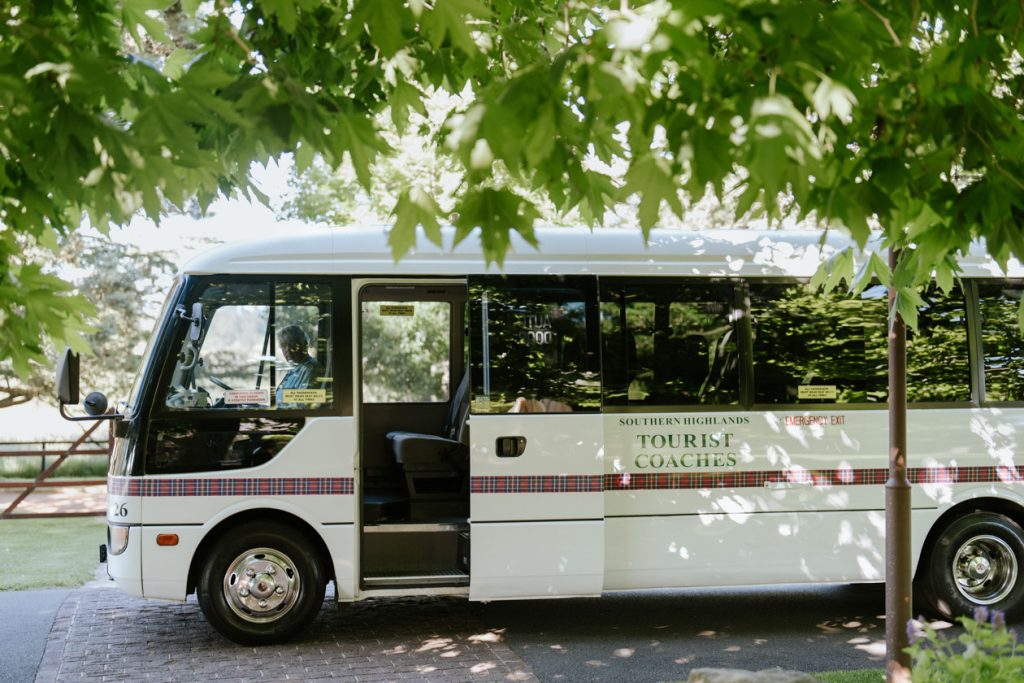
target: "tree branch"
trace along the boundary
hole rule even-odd
[[[862,5],[877,18],[882,22],[892,39],[895,46],[902,49],[902,43],[897,35],[888,19],[864,0],[859,0],[860,4]]]

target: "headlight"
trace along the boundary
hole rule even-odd
[[[129,538],[129,531],[130,527],[126,526],[112,525],[108,525],[108,554],[116,556],[124,552],[127,546]]]

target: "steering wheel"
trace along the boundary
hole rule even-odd
[[[208,379],[214,384],[222,389],[229,391],[233,389],[231,387],[217,377],[209,376]]]

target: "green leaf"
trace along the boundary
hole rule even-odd
[[[722,181],[734,170],[730,153],[732,146],[728,138],[713,130],[707,130],[703,127],[695,127],[690,134],[693,157],[692,164],[695,183],[692,189],[695,195],[702,194],[708,183],[712,183],[716,192],[720,197],[722,190]]]
[[[900,287],[896,289],[894,309],[910,329],[916,330],[918,326],[918,310],[926,304],[918,292],[912,287]]]
[[[177,79],[183,75],[185,65],[195,57],[194,51],[183,48],[176,48],[164,61],[163,72],[168,78]]]
[[[335,121],[335,129],[331,137],[336,150],[347,151],[360,184],[365,188],[369,189],[372,185],[372,180],[370,174],[370,165],[377,152],[387,152],[391,149],[378,134],[369,118],[355,113],[339,116]],[[341,162],[340,153],[334,163]]]
[[[487,263],[496,262],[500,267],[511,243],[510,235],[512,231],[518,232],[530,245],[538,246],[532,226],[539,215],[532,203],[507,189],[482,188],[471,190],[463,197],[455,212],[458,216],[455,221],[456,230],[455,243],[459,243],[476,229],[481,228],[480,239]]]
[[[640,194],[639,218],[645,237],[658,221],[662,201],[666,202],[675,210],[676,214],[682,216],[683,210],[674,176],[667,161],[651,152],[647,152],[634,159],[625,176],[626,183],[622,189],[622,197]]]
[[[545,105],[540,110],[526,139],[525,154],[527,162],[531,167],[539,166],[542,161],[548,157],[554,148],[556,139],[555,113],[552,105]]]
[[[405,133],[409,117],[409,110],[413,110],[422,115],[426,115],[427,111],[423,101],[423,95],[417,87],[403,80],[398,80],[389,98],[390,111],[392,120],[399,134]]]
[[[471,55],[477,53],[477,48],[466,20],[471,18],[486,19],[490,17],[490,11],[476,0],[435,0],[434,7],[423,15],[422,23],[432,46],[436,50],[442,46],[446,37],[457,47],[465,53]]]
[[[163,19],[150,16],[147,12],[165,8],[169,3],[162,0],[127,0],[122,8],[123,24],[140,47],[145,45],[144,41],[137,29],[140,25],[152,40],[166,44],[172,42],[166,31],[166,27]]]
[[[858,272],[855,276],[850,292],[856,295],[862,292],[876,280],[887,287],[891,280],[891,275],[887,262],[882,259],[876,252],[871,252],[868,257],[862,264]]]
[[[396,219],[387,239],[392,250],[392,254],[396,261],[405,255],[416,245],[416,226],[423,226],[425,234],[435,245],[442,246],[441,230],[437,218],[441,211],[432,197],[420,188],[416,187],[403,192],[396,204],[392,214]]]
[[[297,144],[295,152],[295,166],[297,171],[301,173],[309,169],[312,164],[315,157],[315,152],[313,146],[304,140],[300,140]]]
[[[364,25],[371,39],[385,57],[389,58],[395,55],[405,44],[406,40],[402,30],[403,16],[407,11],[402,0],[359,0],[353,11],[353,23]]]
[[[286,33],[291,34],[295,32],[298,20],[297,5],[293,0],[262,0],[261,4],[264,12],[269,17],[276,17],[279,25]]]

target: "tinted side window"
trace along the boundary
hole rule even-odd
[[[781,284],[751,283],[750,293],[753,338],[754,394],[756,403],[856,403],[885,401],[887,394],[887,300],[884,286],[870,287],[853,300],[844,294],[811,292],[804,284]]]
[[[195,342],[189,337],[187,324],[178,326],[181,339],[176,366],[165,385],[164,406],[173,411],[238,410],[305,410],[331,407],[333,396],[332,386],[331,297],[330,286],[323,283],[301,283],[235,282],[211,282],[199,295],[203,315],[202,336]]]
[[[598,373],[596,288],[594,278],[584,277],[493,277],[470,278],[470,336],[473,401],[472,408],[475,413],[525,412],[570,412],[599,410],[600,386]]]
[[[1018,322],[1018,310],[1021,297],[1024,292],[1024,283],[988,284],[979,285],[979,301],[985,381],[985,401],[1024,401],[1024,342]]]
[[[907,396],[908,402],[922,402],[971,401],[971,395],[966,306],[963,292],[958,286],[947,295],[933,285],[922,294],[925,305],[919,308],[918,330],[907,329],[907,359],[908,365]]]
[[[734,322],[734,286],[730,283],[668,283],[660,282],[628,283],[602,279],[601,302],[602,362],[605,404],[627,406],[735,404],[739,401],[737,338]]]

